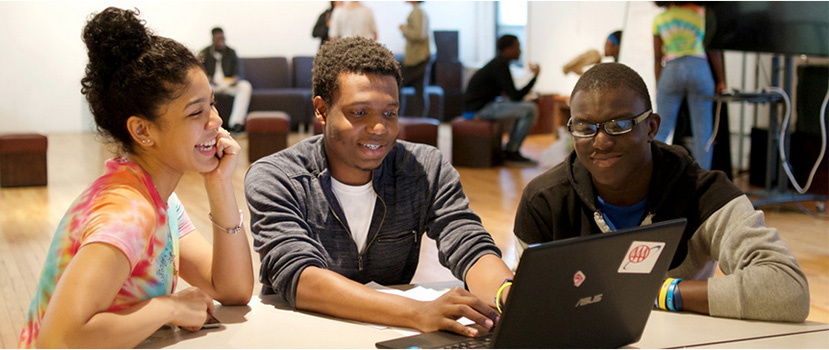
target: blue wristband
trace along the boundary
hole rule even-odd
[[[667,308],[671,311],[678,311],[675,306],[675,299],[676,301],[675,295],[678,295],[678,289],[677,284],[683,280],[678,278],[673,280],[672,280],[667,293],[666,304]]]
[[[683,309],[683,304],[681,294],[678,285],[675,287],[674,296],[673,294],[674,300],[674,307],[675,311],[682,311]]]

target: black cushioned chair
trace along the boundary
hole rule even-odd
[[[241,61],[244,68],[245,77],[251,84],[253,89],[249,108],[249,112],[258,111],[282,111],[290,115],[291,130],[297,131],[299,124],[310,125],[313,112],[310,89],[293,87],[291,71],[286,57],[266,57],[262,58],[242,58]]]

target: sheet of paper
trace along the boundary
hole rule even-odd
[[[433,301],[449,291],[449,289],[435,289],[417,286],[408,290],[400,290],[383,286],[374,282],[371,282],[365,285],[373,289],[386,293],[401,296],[420,301]],[[419,334],[420,332],[405,328],[394,327],[374,324],[368,324],[372,327],[379,329],[392,329],[400,333],[404,336],[407,336]],[[464,325],[470,325],[474,323],[473,321],[464,317],[456,321]]]

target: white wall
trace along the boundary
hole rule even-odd
[[[572,72],[565,76],[562,72],[562,66],[577,56],[590,49],[596,49],[603,54],[606,37],[613,31],[623,29],[626,2],[529,2],[529,24],[527,28],[527,43],[524,57],[526,61],[538,63],[542,69],[534,89],[540,92],[569,95],[579,76]],[[627,33],[623,33],[623,46],[627,44]]]
[[[638,2],[634,1],[629,3],[626,13],[626,18],[622,43],[620,50],[620,62],[629,66],[640,74],[645,82],[651,95],[651,99],[654,109],[658,108],[656,101],[656,81],[654,67],[654,62],[653,31],[652,32],[653,19],[663,11],[652,2]]]
[[[420,4],[422,10],[428,15],[431,31],[446,30],[459,30],[459,59],[466,64],[474,65],[479,62],[485,62],[489,60],[495,49],[495,3],[487,1],[426,1]],[[378,29],[378,41],[383,43],[392,51],[396,53],[403,53],[405,49],[405,40],[398,28],[399,24],[404,24],[412,6],[402,1],[363,1],[365,5],[373,9]],[[434,40],[432,40],[432,52],[435,53]]]
[[[79,36],[89,14],[102,10],[113,3],[92,1],[82,2],[0,2],[0,82],[0,132],[34,131],[44,133],[93,130],[92,117],[79,90],[86,59],[86,50]],[[327,1],[197,1],[175,2],[143,1],[118,1],[116,5],[123,8],[139,8],[149,27],[160,35],[170,37],[197,51],[210,44],[210,29],[216,25],[224,28],[228,43],[243,57],[314,55],[320,42],[311,37],[311,30],[319,14],[330,5]],[[568,94],[579,77],[574,74],[565,75],[560,71],[563,64],[588,49],[598,49],[601,53],[607,34],[618,29],[625,29],[620,61],[637,69],[654,92],[652,39],[649,30],[656,7],[650,2],[533,2],[529,3],[526,49],[522,60],[540,63],[542,71],[535,90],[542,93]],[[421,6],[429,17],[432,30],[459,30],[461,62],[468,67],[479,67],[492,58],[495,50],[495,3],[488,1],[426,1]],[[402,53],[406,44],[397,26],[405,22],[411,6],[401,1],[363,2],[373,9],[378,26],[378,40],[395,53]],[[528,79],[518,73],[517,80]]]
[[[1,3],[0,8],[0,46],[3,52],[0,56],[0,106],[0,132],[34,131],[45,132],[81,129],[82,101],[79,82],[85,65],[85,55],[80,36],[80,29],[88,12],[83,5],[73,6],[58,6],[46,3]]]
[[[93,121],[80,90],[80,83],[86,62],[86,51],[80,37],[82,28],[91,13],[100,11],[113,3],[109,2],[0,2],[0,82],[0,132],[20,132],[29,131],[45,133],[93,130]],[[321,12],[330,5],[328,1],[259,2],[245,1],[203,1],[171,2],[149,1],[120,1],[113,4],[123,8],[139,8],[142,17],[157,34],[170,37],[197,51],[210,44],[210,29],[216,25],[224,28],[228,43],[242,57],[314,55],[320,42],[311,37],[311,30]],[[480,52],[492,53],[494,45],[494,20],[481,20],[494,17],[494,4],[490,2],[449,1],[424,3],[423,9],[430,16],[432,30],[460,30],[460,60],[474,62],[488,59]],[[395,52],[403,53],[405,42],[397,26],[405,22],[411,5],[396,1],[392,2],[365,2],[374,10],[378,28],[378,40]]]

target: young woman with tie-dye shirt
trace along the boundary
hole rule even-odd
[[[722,58],[717,54],[710,55],[710,61],[703,44],[706,31],[705,24],[705,8],[695,2],[657,2],[658,6],[667,7],[664,12],[655,17],[653,24],[655,66],[655,75],[657,82],[657,112],[662,118],[662,123],[655,138],[660,141],[671,143],[673,139],[674,129],[683,99],[687,98],[693,137],[692,155],[703,169],[710,169],[713,156],[712,150],[707,144],[713,132],[713,101],[709,98],[716,93],[722,92],[725,88]]]
[[[121,148],[122,157],[107,161],[105,172],[72,204],[57,229],[18,344],[22,347],[134,347],[165,323],[191,330],[199,330],[212,312],[214,299],[224,304],[246,304],[252,295],[253,275],[250,251],[231,181],[240,147],[221,126],[221,121],[213,105],[212,90],[198,60],[186,47],[170,39],[157,36],[145,28],[136,11],[109,8],[91,18],[84,29],[83,38],[89,51],[89,60],[82,86],[99,130]],[[173,191],[184,172],[195,171],[203,175],[211,214],[213,245],[197,232]],[[194,287],[176,292],[175,287],[179,275]]]

